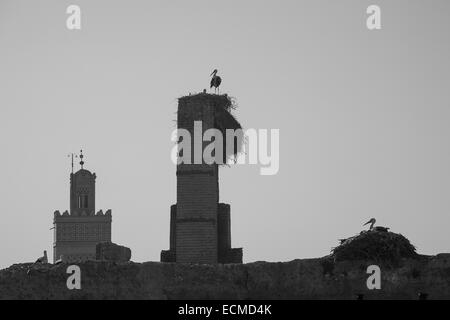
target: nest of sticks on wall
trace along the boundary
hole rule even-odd
[[[194,99],[197,101],[203,101],[205,104],[215,108],[214,117],[215,122],[214,127],[222,133],[223,141],[223,156],[222,165],[227,164],[229,160],[236,160],[239,154],[243,153],[244,147],[245,137],[243,133],[234,137],[234,141],[227,141],[226,129],[236,130],[242,130],[242,126],[231,112],[237,109],[237,104],[236,99],[225,94],[221,95],[205,93],[200,93],[181,97],[179,100],[182,101],[185,99]],[[227,145],[233,143],[233,148],[227,148]]]
[[[411,244],[409,240],[402,235],[391,232],[371,231],[363,231],[358,235],[346,239],[342,239],[340,245],[332,249],[332,256],[335,261],[362,260],[371,261],[386,262],[396,264],[405,258],[416,258],[419,256],[416,251],[416,248]]]

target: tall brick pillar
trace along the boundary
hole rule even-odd
[[[217,102],[212,95],[198,95],[191,98],[180,99],[178,109],[178,129],[187,129],[191,134],[191,156],[191,164],[181,164],[177,166],[177,208],[176,231],[176,262],[218,263],[217,223],[218,201],[219,197],[218,182],[218,164],[194,164],[195,153],[194,140],[202,137],[194,137],[194,121],[202,121],[202,133],[208,129],[214,128],[215,110],[213,104]]]
[[[203,263],[212,264],[217,263],[242,262],[242,249],[231,249],[230,219],[230,212],[229,205],[219,204],[219,187],[218,183],[219,165],[204,163],[203,157],[196,157],[195,140],[202,141],[203,134],[207,129],[215,128],[222,131],[226,128],[234,129],[241,128],[239,124],[229,112],[230,100],[226,95],[197,94],[192,96],[187,96],[179,99],[178,110],[178,129],[184,129],[190,132],[191,140],[191,163],[182,163],[177,166],[177,204],[171,208],[171,221],[170,250],[161,251],[161,261],[166,262],[193,263]],[[195,122],[201,122],[201,131],[195,132]],[[205,147],[212,142],[208,141],[201,144],[200,156]],[[196,133],[202,134],[196,137]],[[186,160],[186,154],[182,157]]]

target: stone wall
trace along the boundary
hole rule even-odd
[[[0,299],[355,299],[357,295],[364,295],[364,299],[418,299],[419,292],[426,293],[429,299],[450,299],[450,253],[436,256],[404,261],[396,268],[381,264],[381,290],[367,290],[366,281],[369,276],[366,272],[367,266],[373,263],[369,261],[346,261],[334,263],[327,259],[310,259],[279,263],[258,262],[246,264],[210,265],[201,265],[148,262],[142,263],[85,262],[80,265],[82,290],[68,290],[66,286],[68,264],[36,266],[28,272],[30,264],[14,265],[7,269],[0,271]]]

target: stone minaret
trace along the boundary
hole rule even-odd
[[[75,173],[72,172],[70,176],[70,212],[66,211],[61,214],[58,210],[54,212],[54,261],[61,259],[65,262],[73,262],[89,260],[94,260],[96,257],[96,246],[98,243],[111,242],[111,226],[112,220],[111,209],[105,213],[101,210],[95,214],[95,188],[96,174],[84,169],[83,153],[80,153],[80,160],[81,169]]]

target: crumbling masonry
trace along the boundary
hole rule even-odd
[[[231,231],[230,204],[219,203],[219,185],[218,181],[219,169],[217,164],[203,164],[178,164],[177,169],[177,203],[171,206],[170,215],[170,249],[161,252],[161,262],[198,263],[214,264],[219,263],[242,263],[242,248],[231,249]],[[194,148],[194,121],[202,121],[202,132],[215,127],[223,132],[227,129],[241,129],[240,125],[230,113],[231,101],[226,95],[212,95],[204,93],[185,97],[179,99],[178,110],[178,129],[187,129],[191,134],[192,151]],[[192,159],[191,163],[194,163],[194,152],[191,152]],[[211,142],[203,143],[203,149]]]

